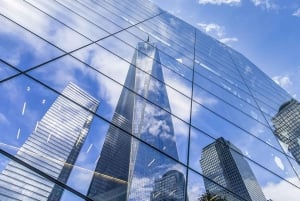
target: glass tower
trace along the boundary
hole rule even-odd
[[[228,190],[232,191],[246,200],[253,201],[266,201],[263,193],[249,165],[245,159],[240,155],[235,152],[241,153],[239,149],[223,138],[219,138],[214,142],[204,147],[202,151],[202,157],[200,162],[203,173],[210,179],[204,179],[204,182],[206,190],[214,195],[220,196],[225,198],[225,200],[239,200],[234,198],[218,185],[211,181],[215,181],[219,184],[226,187]],[[228,148],[232,146],[232,149]]]
[[[5,200],[89,200],[115,200],[145,201],[172,200],[197,201],[215,196],[209,187],[223,193],[227,200],[284,200],[298,201],[300,196],[300,168],[298,156],[298,103],[284,90],[241,53],[213,38],[175,16],[163,10],[148,0],[48,0],[26,0],[20,1],[0,0],[0,28],[0,48],[0,196]],[[231,167],[229,172],[223,171],[225,164]],[[217,147],[225,152],[220,156]],[[199,161],[208,161],[199,166]],[[212,176],[212,172],[216,173],[217,178]]]
[[[35,129],[22,146],[17,153],[16,157],[53,177],[61,182],[66,182],[69,176],[76,159],[84,142],[93,118],[93,112],[95,112],[99,104],[97,100],[73,83],[69,83],[60,96],[55,101],[40,121],[37,122]],[[12,160],[0,174],[0,196],[1,200],[59,200],[64,188],[46,181],[33,171],[28,171],[19,164]],[[67,96],[78,101],[78,103],[75,103],[66,98]],[[20,190],[13,186],[21,186]],[[83,109],[82,107],[88,108],[90,111]],[[21,184],[25,181],[26,185]]]
[[[158,101],[164,109],[170,110],[169,101],[166,88],[163,84],[164,78],[159,58],[159,53],[154,44],[147,42],[139,42],[132,60],[132,64],[129,68],[126,79],[124,88],[122,90],[112,121],[122,128],[118,129],[114,126],[110,127],[106,136],[105,140],[89,191],[89,197],[98,200],[103,200],[110,196],[110,200],[137,200],[138,195],[151,194],[146,190],[141,190],[137,192],[127,194],[131,188],[138,188],[142,186],[149,186],[154,185],[154,180],[150,183],[140,182],[140,180],[150,178],[157,174],[162,173],[176,165],[176,163],[167,163],[159,154],[155,157],[140,147],[138,142],[135,141],[122,130],[132,133],[135,136],[144,140],[159,149],[163,150],[168,154],[178,160],[178,156],[176,144],[174,137],[174,130],[171,115],[165,111],[157,109],[148,103],[147,99]],[[180,176],[174,181],[174,185],[180,185],[181,198],[176,200],[184,200],[184,177]],[[128,90],[130,89],[137,92],[140,96],[134,94]],[[154,80],[152,76],[158,79]],[[135,69],[139,66],[139,70]],[[149,58],[154,58],[155,60]]]
[[[275,129],[274,133],[277,138],[283,143],[284,143],[288,150],[296,160],[299,165],[300,163],[300,105],[298,101],[294,99],[291,99],[291,100],[285,103],[280,107],[278,112],[272,119],[273,125]]]

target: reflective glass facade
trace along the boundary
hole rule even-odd
[[[284,112],[291,97],[242,54],[223,44],[156,6],[147,0],[58,0],[54,1],[30,0],[19,1],[0,0],[0,91],[1,95],[0,104],[0,200],[153,200],[199,201],[211,195],[224,200],[297,200],[300,196],[299,173],[297,135],[299,106],[295,105],[294,113]],[[217,142],[222,147],[226,147],[227,152],[214,161],[215,152],[208,149]],[[220,170],[219,161],[224,160],[229,167],[237,166],[230,174]],[[231,186],[224,183],[225,174],[232,175]],[[251,196],[245,196],[232,186],[238,186]],[[212,191],[207,183],[219,190]],[[214,177],[210,175],[214,171],[220,175]],[[281,136],[291,136],[286,141]],[[54,139],[57,134],[62,139]],[[245,186],[239,185],[242,180]]]

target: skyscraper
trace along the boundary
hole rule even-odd
[[[109,127],[101,153],[89,191],[88,196],[96,200],[106,199],[111,200],[135,200],[139,195],[143,195],[145,198],[150,196],[150,192],[141,191],[132,193],[130,188],[140,188],[149,184],[137,182],[135,180],[154,177],[155,174],[162,173],[171,168],[176,163],[167,163],[160,155],[154,156],[142,148],[142,146],[128,135],[122,129],[142,139],[178,160],[176,143],[174,140],[174,131],[171,116],[168,112],[155,107],[146,99],[155,100],[166,110],[170,110],[168,96],[165,85],[163,84],[164,78],[162,69],[160,65],[159,52],[154,43],[146,42],[139,42],[126,78],[125,85],[120,96],[112,121],[115,124],[121,128],[119,129],[112,125]],[[180,176],[175,181],[180,183],[180,187],[185,188],[184,183],[184,177]],[[184,195],[179,200],[184,200]],[[154,179],[152,179],[152,185],[154,185]],[[133,91],[139,94],[135,94],[131,91]],[[180,192],[184,192],[183,188]]]
[[[169,201],[183,201],[185,197],[185,179],[183,173],[180,172],[176,170],[171,170],[167,172],[160,178],[155,180],[154,190],[151,193],[150,201],[162,201],[160,200]]]
[[[293,99],[291,99],[291,100],[283,104],[282,105],[279,109],[277,114],[272,118],[273,125],[275,129],[274,133],[277,138],[283,143],[287,146],[288,150],[296,160],[299,165],[300,165],[300,143],[299,145],[300,139],[300,104],[297,100]]]
[[[204,175],[210,179],[204,179],[205,187],[207,191],[215,195],[223,197],[227,200],[236,200],[237,198],[233,197],[224,189],[216,184],[219,184],[223,186],[246,200],[253,201],[266,201],[263,193],[249,165],[240,153],[241,153],[239,149],[223,138],[218,138],[216,141],[210,144],[203,148],[202,152],[202,156],[200,162],[202,169]]]
[[[90,125],[93,119],[93,112],[95,112],[99,104],[97,100],[73,83],[69,83],[62,93],[55,101],[40,121],[36,125],[35,129],[17,153],[16,157],[36,168],[44,172],[61,182],[67,182],[68,178],[82,146],[88,133]],[[28,170],[12,160],[0,174],[0,200],[59,200],[64,189],[44,179],[36,173]],[[76,103],[71,101],[75,99]]]

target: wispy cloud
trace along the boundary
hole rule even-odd
[[[199,0],[198,3],[201,4],[205,4],[203,5],[207,4],[220,5],[225,4],[223,5],[235,6],[239,5],[241,2],[241,0]]]
[[[252,0],[252,2],[255,6],[260,7],[263,9],[270,10],[275,10],[279,8],[279,6],[272,0]]]
[[[295,16],[300,17],[300,8],[299,8],[291,15]]]
[[[238,38],[234,37],[226,37],[225,27],[223,26],[221,26],[215,23],[203,23],[201,22],[196,24],[204,31],[208,34],[212,36],[217,38],[220,42],[228,44],[229,43],[233,42],[237,42],[238,40]]]

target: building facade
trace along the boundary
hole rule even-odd
[[[255,177],[255,176],[246,160],[240,155],[235,152],[241,153],[239,149],[223,138],[219,138],[214,142],[204,147],[202,151],[202,156],[200,162],[202,168],[203,174],[207,176],[210,179],[204,179],[205,189],[209,192],[215,195],[225,198],[225,200],[238,200],[231,195],[225,190],[216,184],[220,184],[225,187],[229,190],[235,193],[246,200],[261,201],[266,201],[263,193]],[[232,147],[233,149],[229,148]]]
[[[1,196],[6,196],[4,200],[9,200],[4,192],[18,192],[20,201],[29,198],[56,200],[157,200],[170,199],[197,201],[206,196],[208,186],[218,186],[218,191],[226,192],[226,198],[230,200],[298,200],[300,196],[300,170],[297,157],[296,131],[298,126],[296,112],[292,118],[290,114],[280,115],[291,109],[281,106],[293,98],[242,54],[146,0],[60,0],[52,1],[30,0],[18,1],[0,0],[0,27],[6,27],[0,30],[0,146]],[[216,149],[208,151],[222,137],[231,143],[224,151],[236,167],[232,169],[233,178],[243,178],[231,182],[231,186],[241,186],[239,192],[229,187],[221,176],[222,166],[215,167],[207,162],[217,158]],[[64,133],[62,140],[57,140],[47,129]],[[56,107],[65,110],[66,114],[51,112]],[[211,179],[211,170],[219,174],[219,179]],[[251,194],[247,197],[242,192],[257,192],[257,197]],[[207,161],[205,167],[199,165],[199,161]],[[56,100],[61,100],[63,106],[59,107]],[[240,166],[245,167],[248,171],[241,171]],[[12,193],[10,200],[16,200]],[[281,132],[287,129],[289,133]]]
[[[83,90],[73,83],[69,83],[48,110],[41,120],[37,122],[35,129],[22,146],[17,153],[16,157],[21,160],[46,173],[61,182],[66,182],[83,144],[88,133],[90,125],[93,119],[93,112],[97,109],[99,102]],[[0,196],[1,200],[59,200],[63,192],[63,188],[46,181],[33,171],[29,171],[16,162],[10,161],[0,175],[0,181],[1,185],[0,192]],[[77,103],[70,101],[68,98],[77,100]],[[84,109],[81,107],[87,107],[90,111]],[[27,185],[21,183],[26,181]],[[17,186],[21,186],[18,190]]]

